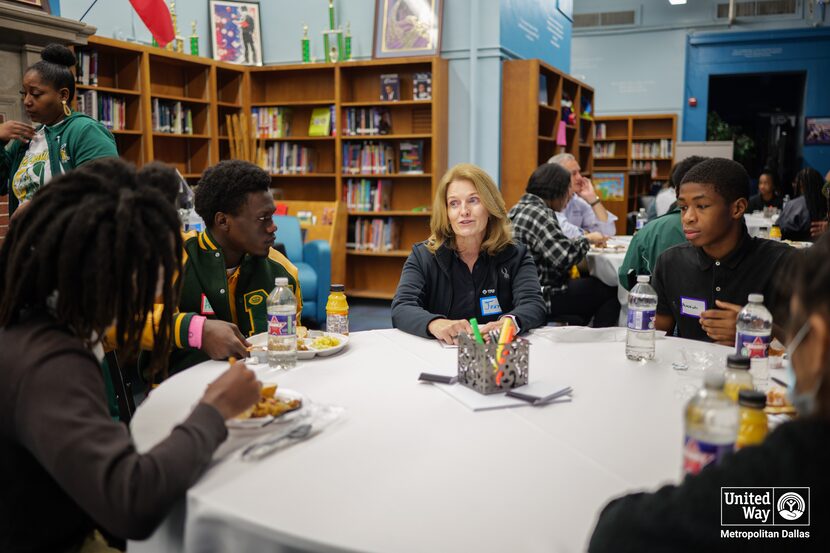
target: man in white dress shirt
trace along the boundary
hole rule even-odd
[[[572,154],[562,153],[551,157],[549,163],[557,163],[571,173],[571,185],[573,196],[563,212],[566,219],[573,226],[567,229],[563,227],[566,235],[576,232],[573,227],[577,227],[586,233],[599,232],[607,236],[612,236],[616,234],[615,223],[617,217],[605,209],[590,180],[582,176],[580,165]]]

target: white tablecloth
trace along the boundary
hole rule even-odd
[[[599,512],[608,500],[623,493],[678,480],[681,470],[682,406],[699,385],[699,371],[676,372],[670,362],[681,359],[681,348],[709,351],[725,359],[731,348],[671,338],[657,340],[657,360],[646,364],[626,360],[623,341],[564,343],[553,338],[575,339],[576,328],[535,330],[530,339],[530,381],[548,380],[574,387],[572,403],[473,412],[434,385],[416,382],[420,372],[454,373],[457,351],[393,330],[354,333],[343,354],[304,362],[279,378],[280,386],[300,391],[313,401],[346,407],[344,418],[312,438],[255,463],[243,463],[235,452],[212,467],[188,493],[186,503],[174,511],[149,541],[129,543],[130,552],[281,552],[312,551],[419,552],[430,551],[523,552],[584,551]],[[225,363],[207,362],[168,379],[140,406],[132,422],[132,432],[140,451],[147,451],[184,418],[212,379],[227,367]]]
[[[587,258],[587,263],[590,274],[609,286],[617,287],[619,285],[618,272],[624,260],[626,254],[625,250],[612,252],[606,251],[596,250],[592,248],[588,253]],[[633,237],[629,236],[617,236],[610,239],[607,244],[627,247]]]
[[[758,236],[768,238],[770,229],[776,222],[778,218],[777,214],[770,218],[764,217],[764,214],[760,213],[746,214],[743,216],[746,223],[748,232],[752,236]],[[767,232],[760,233],[761,228],[765,228]]]

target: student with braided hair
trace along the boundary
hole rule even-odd
[[[76,62],[74,54],[67,48],[58,44],[50,44],[41,52],[42,59],[28,68],[23,77],[21,93],[23,106],[35,126],[20,121],[10,121],[0,124],[0,195],[9,195],[9,212],[12,216],[17,208],[32,199],[33,195],[50,181],[50,179],[95,159],[118,156],[114,137],[101,123],[82,113],[71,111],[70,106],[75,93],[75,78],[71,71]]]
[[[151,357],[151,370],[163,370],[172,339],[171,326],[180,290],[171,284],[181,269],[183,245],[176,210],[158,191],[139,181],[134,170],[115,158],[105,178],[83,168],[60,176],[36,195],[11,226],[0,253],[0,468],[0,551],[77,551],[99,527],[120,538],[141,539],[148,535],[207,467],[216,448],[228,436],[224,422],[257,402],[260,385],[240,361],[210,385],[188,418],[173,430],[170,436],[144,454],[138,454],[125,426],[113,420],[107,410],[101,366],[101,336],[114,323],[122,352],[135,353],[147,318],[157,300],[161,302]]]

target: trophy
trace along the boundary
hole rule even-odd
[[[343,41],[342,61],[352,61],[352,52],[351,45],[352,37],[350,31],[350,23],[347,21],[345,35]]]
[[[199,38],[196,31],[197,22],[195,20],[191,22],[192,29],[192,33],[189,38],[190,44],[190,53],[195,56],[199,56]]]
[[[338,30],[323,31],[324,39],[324,43],[326,50],[326,55],[325,60],[329,63],[340,61],[340,56],[342,50],[340,46],[342,38],[342,30],[336,29]]]
[[[301,40],[302,62],[305,63],[310,63],[311,60],[310,55],[310,39],[308,33],[308,25],[304,24],[303,27],[303,35]]]
[[[180,53],[184,53],[184,39],[178,33],[177,20],[177,16],[175,12],[175,1],[170,1],[170,11],[174,33],[174,40],[167,44],[166,49],[170,51],[174,51]]]

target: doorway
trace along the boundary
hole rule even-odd
[[[782,73],[724,75],[710,76],[709,84],[707,124],[707,140],[730,139],[732,133],[736,138],[734,159],[744,165],[755,184],[763,169],[771,170],[777,175],[783,194],[793,195],[791,184],[793,177],[800,167],[801,148],[799,125],[802,115],[806,72],[787,72]],[[753,194],[758,185],[753,184]]]

